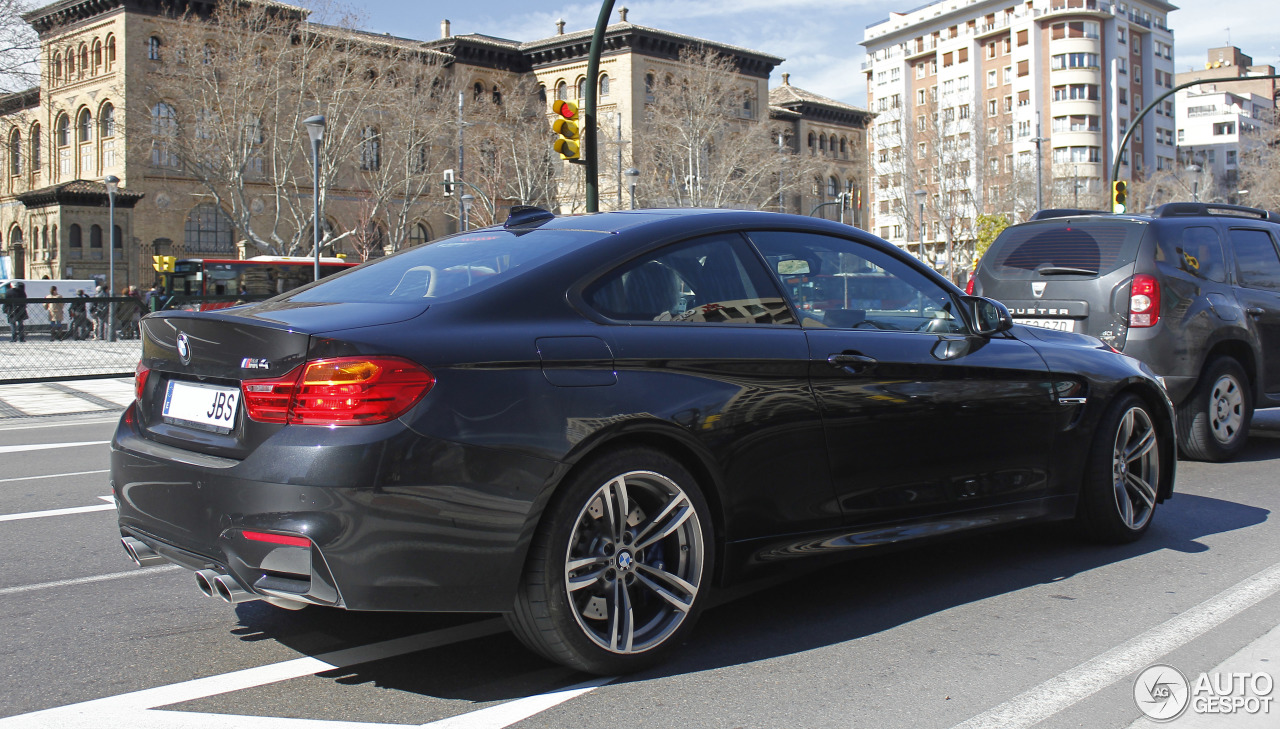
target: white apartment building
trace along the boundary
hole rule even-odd
[[[922,240],[935,256],[949,235],[960,252],[973,236],[973,219],[981,213],[1009,213],[1018,221],[1034,211],[1038,186],[1044,207],[1099,206],[1109,185],[1111,162],[1132,119],[1155,97],[1173,86],[1173,35],[1166,17],[1176,7],[1160,0],[1109,2],[1101,0],[939,0],[868,26],[864,40],[869,109],[877,114],[870,153],[874,181],[871,230],[907,248]],[[1174,99],[1168,98],[1149,113],[1135,133],[1123,158],[1120,177],[1132,180],[1175,165]]]

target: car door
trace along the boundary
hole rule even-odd
[[[864,524],[1003,505],[1046,495],[1054,430],[1049,372],[1041,357],[1029,345],[1008,335],[977,336],[959,313],[959,301],[938,282],[908,262],[874,246],[834,236],[787,232],[757,232],[748,234],[791,298],[811,302],[801,315],[810,355],[810,379],[821,409],[834,486],[848,523]]]
[[[766,270],[740,233],[725,233],[695,238],[660,248],[623,263],[583,290],[583,303],[612,326],[607,328],[618,380],[611,390],[613,412],[619,425],[638,432],[658,419],[678,426],[716,461],[724,484],[721,494],[727,540],[733,541],[838,527],[842,516],[831,489],[819,410],[808,384],[808,349],[803,331]]]
[[[1262,355],[1260,391],[1274,397],[1280,393],[1280,258],[1272,232],[1266,227],[1231,226],[1228,232],[1234,254],[1238,287],[1237,294],[1241,305],[1256,331]]]

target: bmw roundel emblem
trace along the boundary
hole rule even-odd
[[[176,343],[177,350],[180,360],[183,365],[189,365],[191,358],[191,354],[188,339],[186,333],[179,333]]]

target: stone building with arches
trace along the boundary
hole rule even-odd
[[[246,245],[233,216],[179,170],[175,153],[164,141],[200,125],[197,112],[153,93],[158,84],[180,77],[172,73],[174,8],[179,6],[206,13],[220,0],[60,0],[23,16],[40,35],[41,87],[0,98],[0,254],[9,258],[16,277],[104,278],[114,255],[117,290],[126,285],[148,286],[154,279],[151,255],[241,258],[260,252]],[[794,88],[784,75],[782,86],[769,90],[770,73],[784,59],[769,54],[630,23],[624,7],[606,32],[599,84],[601,210],[627,206],[622,170],[633,165],[631,152],[644,128],[645,109],[654,91],[654,79],[674,69],[682,47],[703,45],[733,58],[741,80],[743,122],[772,124],[796,152],[823,156],[829,169],[810,195],[788,198],[786,209],[806,215],[812,206],[848,191],[854,208],[862,197],[866,111]],[[354,42],[394,44],[413,53],[434,54],[468,103],[481,99],[499,103],[516,89],[532,87],[549,101],[557,96],[578,102],[585,96],[587,55],[592,31],[565,32],[563,22],[546,38],[524,42],[479,34],[453,35],[447,19],[438,38],[419,40],[335,29]],[[380,255],[388,236],[388,221],[361,214],[365,190],[357,178],[327,194],[324,220],[331,230],[350,231],[338,252]],[[458,230],[458,197],[444,200],[438,184],[440,169],[423,169],[432,179],[432,203],[409,213],[402,244],[419,245]],[[561,212],[581,212],[580,169],[556,163],[554,184]],[[391,142],[372,126],[360,140],[359,168],[379,168]],[[108,231],[106,175],[119,177],[114,235]],[[254,199],[247,204],[252,215],[271,216],[278,212],[271,202]],[[151,145],[125,144],[128,129],[151,131]],[[489,201],[491,218],[503,219],[501,208],[521,201],[510,197]],[[458,168],[466,181],[475,163],[474,158],[437,165]],[[270,5],[307,23],[305,10],[272,1]],[[533,145],[536,156],[550,151],[550,133]],[[307,189],[294,192],[297,198],[311,197]],[[856,211],[845,222],[859,222]]]

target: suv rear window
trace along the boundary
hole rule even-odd
[[[415,247],[328,278],[291,294],[284,300],[296,302],[429,303],[466,296],[511,276],[516,269],[556,257],[563,251],[578,248],[607,234],[593,231],[563,230],[513,231],[486,229],[464,234]]]
[[[1029,279],[1037,275],[1037,270],[1058,269],[1054,275],[1068,274],[1064,269],[1079,269],[1080,275],[1103,276],[1134,262],[1146,224],[1127,220],[1063,220],[1010,227],[999,236],[983,259],[985,268],[997,277],[1007,279]]]

